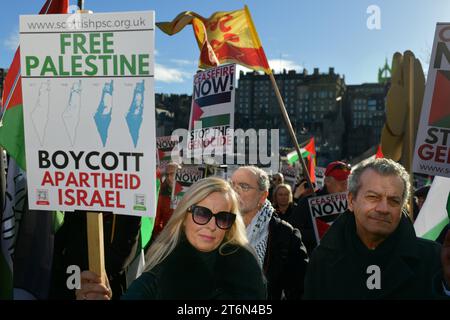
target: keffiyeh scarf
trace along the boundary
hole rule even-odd
[[[269,233],[269,223],[275,209],[272,206],[270,202],[267,199],[264,204],[249,224],[246,229],[247,236],[249,240],[250,245],[254,248],[257,254],[258,261],[261,267],[263,267],[264,259],[266,253],[268,237]]]

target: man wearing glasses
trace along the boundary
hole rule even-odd
[[[273,300],[288,299],[300,299],[303,293],[304,279],[308,258],[299,230],[295,229],[288,223],[282,220],[276,215],[275,210],[267,199],[269,186],[268,174],[259,168],[252,166],[247,166],[237,169],[232,176],[230,183],[239,196],[240,211],[244,221],[250,245],[255,249],[259,263],[262,267],[268,282],[268,298]]]
[[[347,179],[351,171],[351,166],[345,162],[339,161],[332,162],[326,167],[324,183],[324,187],[316,193],[303,198],[298,203],[298,205],[295,210],[290,216],[287,221],[300,230],[303,238],[303,241],[307,249],[309,256],[317,245],[317,243],[312,220],[308,199],[315,196],[320,196],[347,191]]]

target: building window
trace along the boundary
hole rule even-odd
[[[369,100],[368,99],[367,106],[368,110],[371,111],[376,111],[377,101],[373,99]]]

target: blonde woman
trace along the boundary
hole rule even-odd
[[[274,201],[273,202],[273,206],[276,212],[281,219],[286,220],[290,217],[296,205],[293,201],[293,198],[291,186],[287,184],[280,184],[275,188],[273,197]]]
[[[133,282],[122,298],[135,300],[146,299],[265,299],[266,293],[262,271],[248,242],[243,221],[239,213],[237,195],[226,181],[218,178],[206,178],[193,185],[184,196],[167,224],[150,248],[147,257],[147,264],[145,272]],[[77,291],[77,299],[110,299],[109,288],[100,283],[100,278],[92,272],[84,271],[81,277],[82,282],[81,289]]]

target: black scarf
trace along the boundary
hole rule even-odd
[[[241,247],[229,246],[225,247],[225,254],[221,254],[218,249],[207,253],[196,250],[187,240],[183,239],[169,256],[159,265],[155,267],[153,272],[158,277],[159,299],[166,299],[236,299],[265,299],[265,289],[262,279],[262,273],[257,264],[255,257],[247,250]]]

